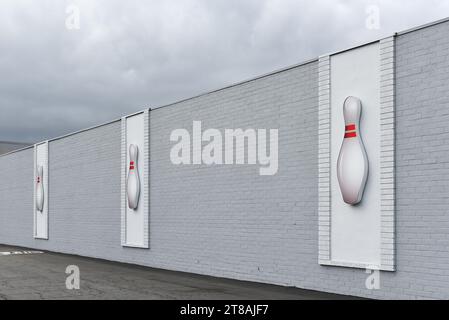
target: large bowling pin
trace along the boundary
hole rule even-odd
[[[128,205],[130,209],[137,209],[138,205],[139,198],[140,192],[140,185],[139,174],[137,166],[138,154],[138,147],[132,143],[129,147],[129,168],[127,182],[127,189]]]
[[[37,173],[36,181],[36,185],[35,189],[36,195],[36,209],[41,212],[43,211],[44,200],[44,196],[43,177],[43,167],[39,165],[36,169],[36,175]]]
[[[357,204],[361,201],[368,176],[368,169],[369,165],[367,156],[360,133],[360,127],[359,127],[362,108],[361,102],[357,97],[349,96],[344,100],[343,110],[345,125],[345,135],[341,147],[337,163],[337,176],[341,192],[344,202],[353,205]]]

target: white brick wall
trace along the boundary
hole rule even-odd
[[[395,174],[395,152],[394,148],[395,144],[394,118],[395,104],[394,79],[394,67],[395,58],[394,54],[395,48],[395,36],[380,40],[380,88],[381,140],[380,158],[381,166],[380,178],[381,182],[381,264],[382,270],[393,271],[395,270],[395,190],[394,180]]]
[[[330,239],[331,217],[330,213],[331,203],[330,176],[331,171],[330,164],[330,142],[331,125],[330,90],[330,55],[319,57],[318,70],[318,97],[319,101],[318,106],[318,175],[319,191],[318,199],[319,249],[319,264],[330,264]]]
[[[168,269],[377,298],[449,298],[449,214],[449,148],[447,142],[449,135],[449,53],[448,22],[427,28],[396,36],[395,116],[396,224],[396,272],[381,272],[381,289],[371,291],[365,288],[366,273],[362,270],[318,265],[318,181],[319,177],[318,136],[319,102],[318,83],[319,65],[317,61],[153,111],[150,118],[151,173],[150,208],[150,250],[122,248],[120,238],[121,176],[120,121],[50,142],[50,237],[48,241],[33,240],[33,150],[29,149],[0,157],[0,242],[5,243],[133,263]],[[203,120],[203,128],[279,128],[279,170],[276,176],[259,176],[257,166],[173,166],[169,158],[170,145],[169,134],[175,128],[191,128],[192,120]]]

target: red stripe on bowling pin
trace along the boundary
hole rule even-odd
[[[350,124],[345,126],[345,133],[344,138],[350,138],[357,137],[356,131],[356,125],[354,124]]]
[[[355,131],[353,132],[349,132],[345,133],[344,138],[353,138],[357,136]]]
[[[345,131],[351,131],[356,130],[356,125],[354,124],[350,124],[345,126]]]
[[[137,165],[138,157],[138,149],[137,145],[131,144],[129,147],[129,169],[127,181],[127,187],[128,207],[133,210],[137,209],[138,205],[140,190],[140,185],[138,169]]]

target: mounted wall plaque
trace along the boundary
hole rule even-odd
[[[34,176],[33,181],[34,199],[33,203],[34,231],[34,238],[48,240],[48,206],[49,182],[48,175],[49,177],[48,164],[48,141],[34,145]]]
[[[375,269],[395,271],[394,250],[394,77],[394,36],[380,41],[337,53],[320,57],[318,70],[319,84],[319,258],[319,264],[337,266]]]
[[[122,167],[121,177],[121,238],[122,246],[128,247],[149,248],[149,118],[150,112],[147,110],[142,112],[127,116],[122,118]]]
[[[360,123],[360,119],[362,111],[362,104],[359,98],[349,96],[344,100],[342,111],[343,111],[345,132],[343,138],[337,162],[337,176],[342,198],[344,202],[352,205],[356,205],[360,203],[362,199],[368,176],[369,168],[369,164],[368,159],[361,135]]]

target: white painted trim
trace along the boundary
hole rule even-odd
[[[129,244],[125,243],[121,245],[123,246],[121,247],[130,248],[145,249],[149,249],[149,246],[145,245]]]
[[[321,264],[330,260],[331,253],[330,250],[330,203],[331,199],[330,184],[330,136],[331,132],[330,127],[331,126],[330,117],[330,56],[320,56],[318,64],[318,82],[319,88],[318,93],[319,97],[318,114],[318,119],[319,123],[318,128],[318,199],[319,249],[319,263]]]
[[[324,261],[319,265],[338,267],[342,267],[355,268],[373,270],[390,271],[388,270],[383,268],[375,265],[362,263],[356,263],[343,261],[329,260],[328,261]]]
[[[149,186],[150,174],[150,114],[149,110],[144,110],[144,145],[145,143],[144,152],[144,158],[145,160],[143,173],[143,177],[144,193],[143,191],[144,209],[145,214],[144,217],[144,247],[149,249],[149,214],[150,208],[149,204],[150,198]]]
[[[121,190],[120,194],[121,200],[121,242],[122,246],[126,246],[126,164],[126,151],[127,153],[126,147],[127,143],[126,142],[126,117],[122,117],[121,120]]]
[[[36,164],[37,150],[37,145],[36,143],[33,147],[33,175],[32,180],[33,200],[33,238],[36,238],[37,234],[37,230],[36,223],[37,223],[36,214],[37,209],[36,206],[36,177],[37,173],[36,169],[37,163]]]
[[[380,152],[381,170],[380,176],[381,182],[381,270],[395,271],[395,36],[380,40],[380,90],[381,124],[381,148]]]

